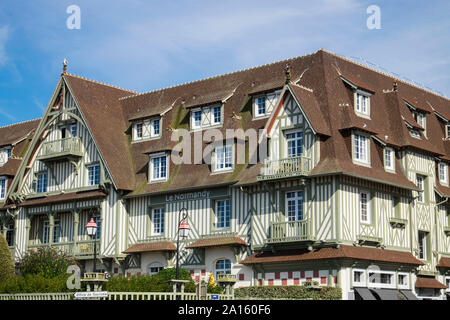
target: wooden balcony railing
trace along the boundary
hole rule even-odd
[[[281,243],[288,242],[311,241],[315,241],[314,237],[310,233],[309,227],[309,223],[306,219],[301,221],[293,221],[277,223],[270,223],[270,234],[267,240],[268,243]]]
[[[37,159],[43,161],[57,160],[70,157],[82,157],[82,146],[80,138],[76,137],[70,137],[68,138],[62,139],[43,143],[39,154]]]
[[[302,156],[293,157],[275,160],[265,160],[264,165],[263,172],[258,176],[258,180],[264,180],[277,179],[286,177],[295,176],[308,175],[312,168],[312,162],[311,158]]]

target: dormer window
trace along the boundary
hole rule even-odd
[[[446,133],[445,137],[446,139],[450,139],[450,125],[445,125],[445,135]]]
[[[214,161],[215,159],[214,170],[215,172],[219,172],[232,170],[233,168],[233,145],[231,144],[227,144],[225,145],[216,147],[214,152],[215,156]]]
[[[218,126],[222,124],[223,120],[222,109],[222,104],[216,104],[209,105],[204,107],[195,108],[191,109],[191,130],[197,130],[206,128],[214,126]]]
[[[408,129],[411,136],[417,139],[421,139],[420,136],[420,132],[418,130],[410,128],[411,129]]]
[[[366,117],[370,117],[370,96],[371,94],[361,90],[356,90],[354,96],[355,101],[354,102],[354,106],[356,114],[360,116]]]
[[[413,113],[413,117],[416,122],[424,129],[424,135],[426,135],[426,115],[423,113],[418,111],[414,111]]]
[[[439,180],[442,184],[447,185],[448,185],[448,167],[446,163],[440,162],[439,165]]]
[[[261,118],[269,116],[274,108],[276,103],[278,100],[281,91],[277,90],[278,91],[273,91],[269,93],[256,95],[253,99],[253,114],[254,118]]]
[[[167,154],[165,153],[159,153],[151,155],[150,154],[149,172],[150,170],[149,174],[150,182],[158,182],[167,180],[168,176],[168,163]]]
[[[388,171],[395,171],[395,153],[393,149],[388,147],[387,146],[384,150],[384,159],[385,169]]]
[[[161,133],[160,126],[161,128],[161,118],[157,117],[159,118],[148,119],[134,122],[133,125],[133,141],[147,140],[150,139],[160,137]]]
[[[359,134],[354,134],[353,137],[353,158],[354,162],[358,164],[369,165],[369,141],[367,137],[363,135]]]

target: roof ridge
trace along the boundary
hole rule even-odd
[[[40,120],[43,118],[34,118],[36,119],[27,120],[20,122],[15,123],[3,126],[0,126],[0,130],[1,129],[14,126],[19,125],[25,124],[31,122],[38,120]]]
[[[242,69],[223,74],[208,77],[201,79],[190,81],[183,83],[170,86],[163,88],[152,90],[134,95],[120,98],[119,100],[123,100],[129,98],[140,96],[153,93],[170,89],[190,84],[198,83],[198,82],[210,80],[226,76],[232,75],[237,73],[244,72],[256,69],[273,65],[279,63],[287,62],[289,61],[314,55],[321,50],[311,53],[285,59],[252,67]]]
[[[450,98],[426,88],[420,86],[416,84],[400,78],[377,69],[361,63],[351,59],[350,57],[348,58],[343,55],[331,52],[325,49],[322,48],[318,51],[322,51],[339,58],[367,69],[383,75],[396,80],[403,83],[432,94],[448,101],[450,101]]]
[[[138,92],[120,87],[114,85],[99,81],[91,79],[86,78],[84,77],[69,73],[67,73],[63,75],[66,75],[71,76],[76,78],[91,82],[102,85],[107,86],[112,88],[117,89],[124,91],[131,92],[129,93],[139,94]],[[135,96],[133,95],[132,95],[128,97]]]

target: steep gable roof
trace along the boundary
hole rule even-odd
[[[63,77],[79,108],[81,113],[85,120],[102,157],[112,176],[114,182],[118,189],[128,190],[132,190],[134,185],[133,163],[130,152],[128,140],[126,133],[128,126],[126,119],[124,119],[121,105],[119,99],[134,93],[133,92],[92,81],[69,74],[65,74]]]

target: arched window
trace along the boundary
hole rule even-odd
[[[218,260],[215,265],[215,276],[217,280],[217,274],[231,274],[231,261],[227,259],[220,259],[222,260]]]
[[[148,271],[149,275],[153,275],[158,273],[160,271],[164,269],[163,265],[161,263],[155,262],[157,263],[152,263],[149,267]]]

